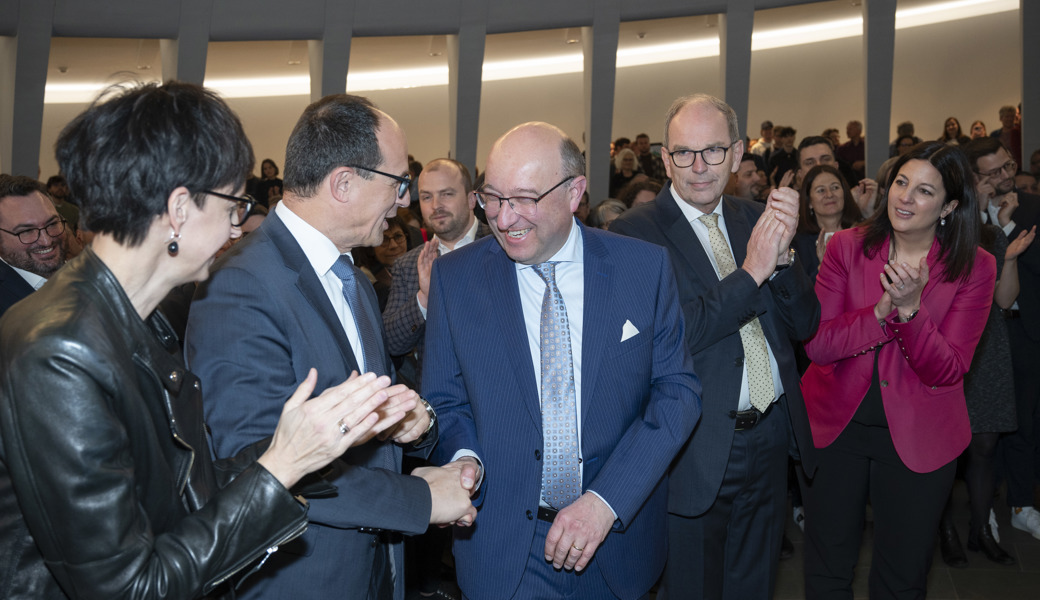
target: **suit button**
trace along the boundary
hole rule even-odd
[[[540,450],[536,449],[534,452],[535,459],[539,461],[541,460],[542,454]]]
[[[736,367],[743,367],[743,357],[739,357],[735,359],[734,363]]]
[[[527,510],[526,512],[526,516],[528,520],[533,520],[533,514],[531,510]]]
[[[886,380],[882,380],[880,383],[881,387],[888,387],[888,381]]]
[[[169,380],[174,383],[177,383],[180,379],[180,374],[178,371],[174,370],[168,376]]]

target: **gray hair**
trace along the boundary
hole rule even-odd
[[[675,116],[689,104],[707,104],[714,108],[726,118],[728,131],[731,143],[740,140],[738,119],[734,110],[724,101],[708,94],[699,93],[681,97],[675,100],[667,112],[664,129],[664,146],[670,148],[669,131],[670,125]]]

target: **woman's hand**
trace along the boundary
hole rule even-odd
[[[1028,231],[1023,231],[1012,241],[1008,245],[1005,256],[1005,261],[1016,260],[1018,256],[1022,254],[1031,244],[1034,241],[1036,233],[1036,227],[1035,225]]]
[[[391,382],[388,377],[367,373],[359,376],[355,371],[344,383],[327,389],[318,396],[310,399],[317,380],[317,372],[313,368],[284,407],[270,446],[258,461],[289,490],[303,476],[325,466],[352,446],[359,445],[399,422],[405,415],[405,411],[400,409],[381,415],[378,410],[388,399],[387,388]]]
[[[927,262],[927,257],[923,257],[917,269],[906,263],[890,263],[885,265],[884,270],[880,277],[882,286],[889,298],[892,306],[898,309],[900,318],[905,321],[909,319],[912,314],[920,308],[921,295],[928,280],[929,272]]]

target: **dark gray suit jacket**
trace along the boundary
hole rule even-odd
[[[668,249],[675,272],[686,326],[686,343],[703,386],[703,414],[700,424],[672,467],[669,503],[669,512],[685,516],[697,516],[708,510],[716,499],[726,469],[734,434],[734,422],[729,412],[737,410],[743,370],[744,352],[738,329],[757,315],[779,368],[796,446],[808,475],[815,473],[814,450],[791,341],[811,338],[819,324],[820,306],[805,270],[797,267],[783,270],[759,288],[749,274],[740,268],[720,281],[704,249],[666,186],[655,201],[628,210],[612,223],[611,230],[658,244]],[[763,204],[726,196],[723,200],[723,212],[736,265],[743,264],[752,229],[765,208]]]
[[[207,423],[212,429],[215,452],[220,456],[230,456],[251,443],[272,434],[284,404],[312,366],[318,370],[317,392],[342,381],[359,365],[325,291],[299,244],[276,214],[269,215],[259,229],[234,246],[217,264],[210,280],[200,286],[190,309],[185,349],[191,369],[202,379]],[[242,597],[365,597],[375,558],[374,535],[357,531],[361,526],[418,535],[427,529],[431,506],[429,487],[422,479],[400,475],[400,448],[387,455],[386,444],[374,440],[361,447],[352,449],[322,472],[324,479],[339,489],[333,496],[309,498],[308,530],[298,542],[291,543],[274,555],[259,575],[248,581]],[[378,305],[373,287],[363,278],[370,319],[379,319]],[[403,598],[403,554],[397,552],[397,599]],[[423,445],[426,453],[435,441],[436,434]]]
[[[2,316],[9,308],[35,291],[33,287],[20,275],[11,267],[0,260],[0,316]]]

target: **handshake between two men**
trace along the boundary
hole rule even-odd
[[[308,473],[320,469],[350,448],[360,446],[377,437],[381,441],[392,439],[395,443],[420,445],[436,428],[424,402],[417,393],[403,384],[391,385],[390,377],[367,373],[360,375],[355,371],[341,384],[328,388],[307,402],[302,401],[313,393],[317,372],[313,369],[285,406],[269,450],[259,461],[288,488]],[[479,476],[477,463],[468,457],[440,467],[419,467],[411,475],[424,479],[429,487],[431,498],[430,524],[468,526],[476,519],[476,509],[470,500]],[[282,456],[291,458],[279,461]]]

